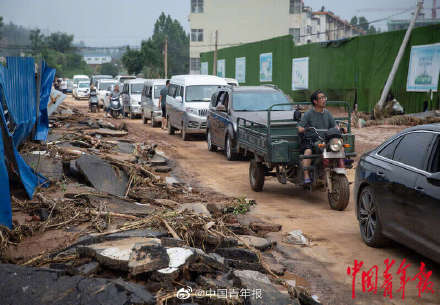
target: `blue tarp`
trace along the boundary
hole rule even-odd
[[[35,75],[34,71],[35,67],[33,58],[17,57],[7,57],[7,67],[0,66],[0,89],[10,115],[16,126],[15,130],[8,130],[5,115],[3,111],[3,107],[0,107],[1,121],[6,132],[7,138],[3,138],[4,145],[9,145],[14,156],[8,156],[11,162],[18,171],[18,175],[24,187],[29,198],[32,198],[36,187],[47,183],[47,179],[40,175],[35,173],[32,168],[28,166],[21,156],[18,151],[18,147],[24,140],[30,136],[36,121],[36,88]]]
[[[9,179],[7,170],[5,162],[5,155],[3,142],[3,138],[1,134],[1,126],[0,129],[0,224],[9,227],[7,228],[12,228],[12,215],[10,199]],[[0,95],[0,102],[1,100],[1,93]]]
[[[56,70],[47,66],[45,62],[43,62],[41,72],[40,101],[39,109],[39,113],[34,140],[45,141],[47,138],[49,126],[48,113],[48,109],[47,109],[51,91],[52,85],[55,75]]]

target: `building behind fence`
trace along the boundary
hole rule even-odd
[[[295,46],[290,35],[228,48],[220,49],[217,56],[218,60],[217,71],[221,73],[224,65],[224,77],[236,78],[236,60],[242,65],[245,61],[245,80],[241,85],[275,84],[296,101],[308,100],[312,91],[319,89],[324,90],[331,99],[346,100],[353,106],[356,102],[360,111],[370,112],[379,99],[384,86],[404,37],[406,31],[395,31],[374,35],[360,36],[349,39]],[[395,78],[391,91],[396,98],[403,106],[407,113],[419,112],[423,110],[423,102],[429,98],[427,93],[419,92],[407,92],[406,87],[410,56],[411,46],[440,43],[440,24],[414,29]],[[305,58],[309,58],[309,67],[308,90],[292,90],[292,60],[296,58]],[[272,81],[260,82],[260,54],[272,53]],[[202,74],[212,74],[214,52],[201,53],[201,60]],[[432,108],[439,108],[439,93],[434,91],[433,96]]]

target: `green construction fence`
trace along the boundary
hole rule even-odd
[[[218,50],[217,60],[225,59],[225,77],[235,78],[235,58],[246,57],[246,82],[240,85],[250,85],[273,84],[277,86],[296,101],[303,101],[308,100],[312,92],[317,89],[321,89],[328,95],[329,99],[347,101],[353,106],[356,102],[360,111],[371,112],[374,106],[378,101],[404,37],[406,31],[394,31],[373,35],[361,36],[341,41],[309,44],[295,47],[291,34],[271,39]],[[407,92],[406,88],[411,46],[438,43],[440,42],[440,25],[433,25],[414,29],[393,83],[391,91],[408,113],[419,112],[423,110],[423,102],[430,99],[427,93],[419,92]],[[309,57],[309,90],[292,91],[292,58]],[[272,53],[272,82],[260,82],[260,57],[261,53]],[[208,62],[208,74],[212,74],[214,52],[201,53],[201,63]],[[439,93],[434,91],[431,109],[439,109]]]

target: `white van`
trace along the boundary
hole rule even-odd
[[[85,75],[74,75],[72,80],[73,82],[73,86],[75,89],[78,85],[78,82],[86,82],[88,81],[90,85],[90,80],[89,76]]]
[[[131,119],[137,116],[141,116],[141,95],[143,91],[144,87],[145,79],[138,78],[136,79],[128,80],[124,82],[121,93],[122,108],[122,112],[126,117],[129,113]]]
[[[149,79],[145,81],[145,86],[141,98],[142,115],[143,123],[146,124],[150,120],[152,127],[157,127],[161,124],[162,118],[162,112],[159,106],[159,102],[160,92],[166,85],[166,79]]]
[[[228,85],[225,79],[216,76],[204,75],[180,75],[171,78],[168,93],[166,100],[166,107],[168,127],[168,133],[173,134],[175,130],[181,130],[182,140],[187,141],[189,134],[206,134],[206,129],[207,115],[212,95],[220,87]]]

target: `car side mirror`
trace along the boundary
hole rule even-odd
[[[181,96],[176,96],[176,98],[175,98],[177,102],[181,102],[180,103],[183,101]]]
[[[216,106],[216,111],[222,112],[226,112],[226,107],[222,104],[220,104]]]
[[[427,179],[429,183],[434,185],[436,186],[440,186],[440,172],[436,172],[438,173],[434,173],[430,175]]]

